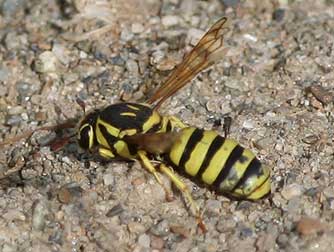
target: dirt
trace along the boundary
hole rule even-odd
[[[334,174],[334,115],[333,111],[334,87],[334,1],[199,1],[187,0],[151,1],[133,0],[129,1],[83,0],[46,1],[0,0],[0,125],[0,250],[5,252],[18,251],[243,251],[332,251],[334,247],[334,186],[332,178]],[[77,123],[84,114],[76,99],[81,98],[88,111],[121,101],[145,101],[162,82],[209,27],[222,16],[228,16],[230,32],[224,40],[228,53],[217,63],[202,73],[161,107],[159,112],[176,116],[188,124],[205,129],[215,129],[223,135],[223,120],[228,116],[232,118],[230,136],[252,151],[272,169],[272,192],[270,197],[257,201],[236,201],[217,194],[184,178],[199,206],[204,210],[203,219],[208,231],[202,234],[181,195],[164,176],[164,184],[173,190],[175,200],[167,201],[163,190],[139,162],[112,161],[103,162],[95,156],[79,149],[73,136],[77,129],[62,127],[56,130],[50,126],[61,124],[69,120]],[[36,132],[32,131],[41,126],[50,128]]]

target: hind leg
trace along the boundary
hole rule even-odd
[[[203,232],[206,232],[206,228],[203,222],[200,209],[196,203],[193,199],[191,194],[187,186],[178,175],[174,173],[172,169],[161,163],[160,167],[160,171],[169,177],[176,187],[178,188],[189,203],[194,215],[195,215],[199,226]]]

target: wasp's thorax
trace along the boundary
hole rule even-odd
[[[87,150],[93,148],[96,144],[97,143],[94,129],[96,124],[97,119],[99,114],[99,110],[94,111],[89,114],[81,121],[78,132],[78,143],[80,147]]]

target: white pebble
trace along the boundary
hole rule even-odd
[[[106,186],[111,185],[114,183],[114,176],[112,174],[108,173],[103,176],[104,183]]]
[[[281,194],[286,200],[289,200],[295,197],[302,195],[303,191],[303,187],[301,185],[297,184],[290,184],[282,189]]]
[[[170,15],[169,15],[167,16],[162,17],[162,23],[165,27],[169,27],[174,26],[180,23],[178,22],[180,21],[178,16]]]
[[[150,246],[150,237],[146,234],[141,234],[138,239],[138,242],[141,246],[145,248],[149,248]]]
[[[137,34],[142,33],[144,30],[144,26],[140,23],[133,23],[131,27],[131,29],[132,33]]]
[[[250,34],[244,34],[243,37],[247,40],[251,41],[252,42],[257,42],[258,39],[256,39],[258,38]]]
[[[82,51],[80,51],[79,56],[81,59],[86,59],[88,56],[86,52]]]
[[[58,61],[57,57],[55,56],[53,52],[49,51],[45,51],[38,56],[38,58],[35,63],[35,70],[40,73],[53,73],[57,71],[57,67]]]
[[[252,120],[246,120],[245,122],[244,120],[243,127],[243,128],[248,129],[250,130],[254,128],[255,126]]]

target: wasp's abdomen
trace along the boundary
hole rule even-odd
[[[214,131],[207,131],[200,129],[190,127],[182,130],[179,141],[176,141],[169,154],[169,158],[174,165],[176,167],[190,176],[196,178],[205,184],[218,191],[239,198],[257,199],[262,197],[270,192],[270,171],[267,167],[263,166],[251,151],[242,147],[233,139],[226,139]]]

